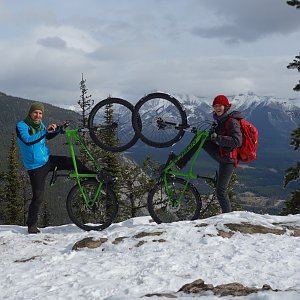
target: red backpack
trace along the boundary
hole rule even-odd
[[[244,119],[238,119],[240,123],[241,130],[243,137],[243,139],[241,147],[237,148],[236,148],[232,151],[231,156],[235,161],[235,166],[237,166],[238,159],[239,160],[243,162],[249,162],[253,161],[257,159],[256,151],[258,147],[258,131],[256,127],[251,123],[248,121]],[[229,121],[229,117],[225,125],[226,130],[228,133]]]

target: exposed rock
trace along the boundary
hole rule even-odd
[[[234,234],[234,232],[232,231],[226,232],[228,231],[219,230],[218,232],[218,236],[220,236],[224,238],[231,238]]]
[[[265,234],[269,233],[279,235],[285,234],[287,230],[283,229],[279,229],[269,228],[264,226],[251,224],[249,223],[243,223],[239,224],[231,223],[227,223],[229,224],[224,224],[226,227],[233,231],[237,231],[246,234],[257,234],[257,233],[261,234]]]
[[[40,256],[32,256],[32,257],[24,259],[15,260],[14,262],[19,262],[17,263],[22,262],[27,262],[33,260],[38,257]]]
[[[209,224],[203,223],[199,224],[196,224],[195,227],[204,227],[209,226]]]
[[[299,227],[291,226],[295,224],[292,224],[292,225],[288,223],[273,223],[273,225],[275,225],[283,227],[289,230],[290,231],[292,231],[291,235],[297,237],[299,237],[300,235],[300,229]]]
[[[193,283],[186,284],[179,289],[178,292],[183,292],[187,294],[201,294],[210,291],[215,295],[218,296],[244,296],[261,291],[269,290],[277,292],[279,290],[273,290],[269,285],[265,284],[261,289],[257,288],[243,286],[242,284],[238,283],[231,283],[227,284],[219,285],[215,287],[211,284],[205,284],[203,280],[199,279],[192,282]]]
[[[215,295],[222,296],[230,296],[228,295],[237,296],[244,296],[248,295],[252,293],[257,293],[260,289],[248,287],[246,287],[239,283],[231,283],[227,284],[219,285],[213,288],[213,292]]]
[[[175,295],[167,293],[154,293],[150,294],[146,294],[145,297],[155,297],[153,296],[158,297],[173,298],[177,298]]]
[[[72,250],[77,250],[83,248],[88,248],[92,249],[100,247],[101,245],[107,241],[107,238],[101,238],[97,240],[95,240],[91,237],[88,237],[76,242],[72,248]]]
[[[142,240],[143,241],[139,241],[135,246],[135,247],[139,247],[146,243],[146,241]]]
[[[166,240],[165,239],[161,239],[155,240],[155,239],[151,241],[156,242],[160,242],[158,243],[166,242]]]
[[[141,232],[135,235],[134,238],[141,238],[147,236],[160,236],[160,235],[164,233],[162,232],[143,232],[145,231]]]
[[[120,243],[121,242],[128,237],[117,237],[112,243],[112,244],[116,244],[115,245]]]
[[[179,292],[183,292],[188,294],[193,293],[200,293],[206,291],[210,291],[214,289],[213,285],[209,284],[205,284],[203,280],[201,279],[197,279],[199,280],[196,280],[191,283],[183,285],[178,291]]]

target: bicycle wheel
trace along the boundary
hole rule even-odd
[[[194,220],[199,218],[200,213],[202,204],[200,196],[197,190],[194,186],[183,179],[174,177],[168,179],[168,186],[170,191],[171,197],[167,195],[166,187],[163,181],[157,183],[150,191],[148,195],[148,199],[147,203],[149,212],[154,221],[159,224],[162,223],[167,223],[186,220]],[[176,204],[173,202],[177,202]]]
[[[80,188],[78,184],[73,187],[69,193],[67,199],[66,205],[68,214],[71,220],[80,228],[87,231],[92,230],[102,230],[108,227],[113,221],[116,218],[118,210],[118,202],[115,194],[110,186],[103,185],[99,195],[97,199],[94,199],[100,183],[95,180],[85,180],[80,183],[88,199],[90,205],[87,206],[83,197],[81,193]]]
[[[88,122],[88,126],[90,135],[95,144],[107,151],[116,152],[124,151],[134,145],[138,141],[138,136],[135,132],[132,126],[132,113],[134,108],[132,104],[125,100],[118,98],[108,98],[95,105],[89,115]]]
[[[179,141],[183,136],[185,132],[183,127],[187,125],[187,116],[179,101],[170,95],[163,93],[158,92],[149,94],[139,100],[134,109],[132,119],[132,124],[135,131],[144,143],[151,146],[159,148],[168,147]]]

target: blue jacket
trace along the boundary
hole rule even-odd
[[[37,133],[33,135],[29,134],[30,127],[23,121],[18,122],[16,127],[17,135],[17,139],[18,143],[21,153],[22,160],[26,170],[30,170],[35,169],[41,167],[47,163],[49,159],[49,155],[50,155],[48,147],[46,145],[47,130],[45,125],[42,122],[42,130]]]

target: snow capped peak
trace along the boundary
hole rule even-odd
[[[300,99],[294,98],[293,99],[289,98],[281,98],[273,96],[259,96],[251,92],[245,94],[241,93],[236,95],[229,95],[227,96],[229,100],[232,105],[232,110],[238,110],[242,111],[250,109],[251,110],[258,106],[258,105],[263,106],[281,106],[283,110],[288,110],[292,109],[296,107],[300,108]],[[208,97],[192,95],[188,94],[174,94],[173,96],[186,106],[196,105],[200,105],[207,106],[211,107],[212,98]]]

